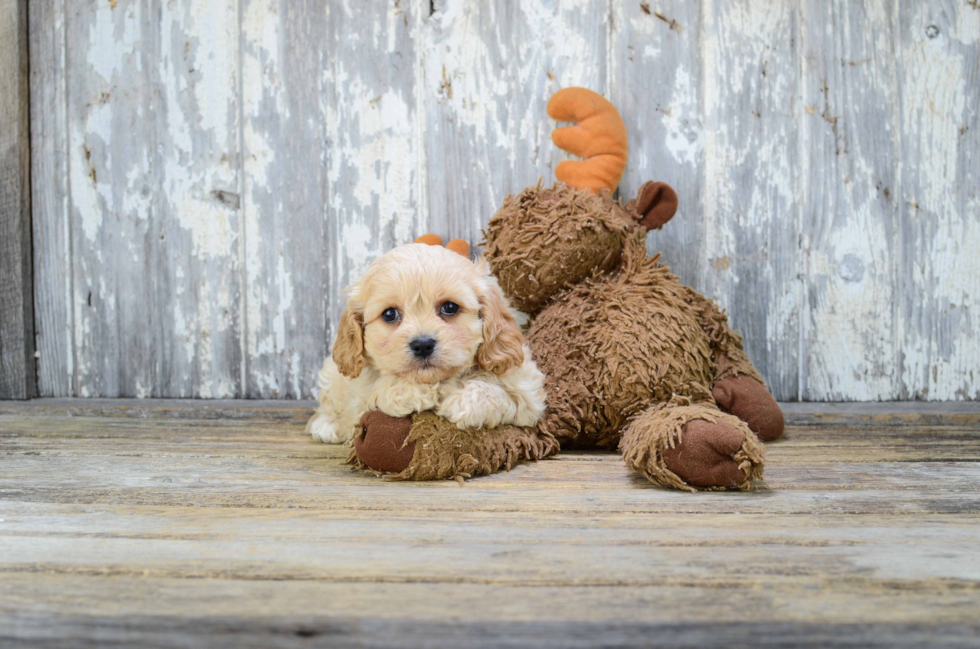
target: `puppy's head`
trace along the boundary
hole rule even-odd
[[[339,327],[332,356],[341,373],[355,379],[368,362],[382,374],[393,375],[418,383],[431,383],[446,379],[475,364],[500,375],[506,374],[523,363],[523,337],[485,263],[481,260],[475,264],[463,256],[439,246],[411,244],[396,248],[373,262],[361,280],[352,287]]]

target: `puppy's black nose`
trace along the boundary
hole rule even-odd
[[[415,357],[421,359],[425,359],[431,356],[436,346],[436,341],[433,337],[423,336],[414,339],[408,344]]]

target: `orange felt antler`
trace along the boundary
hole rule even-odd
[[[577,125],[555,129],[552,133],[552,140],[559,148],[584,159],[580,161],[563,161],[556,166],[555,175],[558,180],[568,185],[597,193],[601,187],[612,192],[616,189],[625,169],[628,157],[628,141],[626,128],[618,111],[609,101],[593,91],[578,86],[557,91],[550,99],[547,106],[548,115],[557,121],[573,122]]]
[[[468,258],[470,251],[470,247],[468,243],[461,239],[453,239],[448,242],[445,247],[450,250]],[[421,236],[416,239],[413,243],[421,243],[429,245],[443,246],[442,238],[436,234],[429,233]]]

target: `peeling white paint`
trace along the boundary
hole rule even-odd
[[[100,3],[73,10],[67,57],[69,156],[74,260],[74,377],[78,394],[97,396],[213,396],[212,382],[225,380],[230,368],[225,341],[235,337],[235,297],[228,287],[237,266],[234,230],[235,208],[215,198],[218,190],[236,189],[237,95],[234,80],[238,68],[236,3],[232,0],[216,3],[189,0],[166,3],[157,14],[147,15],[139,5]],[[143,69],[147,56],[155,63]],[[164,355],[161,341],[171,353]]]
[[[939,214],[958,216],[955,201],[958,194],[955,187],[960,126],[966,123],[965,105],[968,90],[964,73],[965,62],[961,56],[950,53],[948,46],[940,41],[940,37],[923,43],[912,51],[906,62],[906,91],[902,96],[902,111],[917,127],[905,136],[916,138],[918,150],[929,158],[929,165],[915,164],[917,171],[925,174],[920,187],[921,195],[908,197],[918,203],[919,207]],[[967,64],[977,66],[975,59]]]
[[[376,210],[382,231],[393,223],[397,241],[410,242],[414,211],[414,165],[405,163],[414,157],[412,131],[414,124],[409,106],[397,92],[390,91],[374,98],[368,98],[358,84],[352,84],[351,90],[361,105],[357,108],[359,129],[356,134],[357,143],[352,142],[351,133],[345,134],[339,153],[357,174],[353,191],[357,204],[353,209],[371,211]],[[376,198],[378,202],[377,208],[372,207]]]
[[[192,61],[194,72],[191,76],[195,78],[193,88],[199,116],[196,126],[211,135],[212,141],[219,146],[233,137],[229,129],[237,121],[229,118],[229,106],[236,106],[237,94],[238,52],[238,26],[227,19],[237,13],[237,0],[194,0],[189,9],[190,17],[186,31],[186,56]]]
[[[770,384],[781,378],[786,386],[795,386],[795,375],[782,370],[788,360],[796,361],[799,342],[798,214],[799,198],[797,193],[799,166],[796,151],[799,69],[794,53],[793,26],[798,18],[793,4],[755,0],[742,2],[706,2],[702,9],[704,176],[704,291],[728,311],[733,326],[744,335],[746,348]],[[695,146],[685,153],[696,161],[699,151]],[[787,387],[776,385],[776,392],[785,399]],[[680,74],[675,84],[685,82]]]
[[[686,69],[681,68],[677,70],[669,108],[661,110],[663,123],[668,133],[665,145],[676,161],[681,164],[695,165],[699,163],[704,149],[703,130],[697,120],[699,116],[698,97],[693,79]]]
[[[85,53],[85,60],[91,71],[99,76],[104,83],[108,85],[113,83],[115,75],[122,70],[121,61],[126,57],[133,57],[138,64],[141,39],[140,23],[142,19],[142,6],[136,3],[126,11],[114,11],[110,4],[106,2],[94,9],[94,19],[88,29],[88,42],[102,46],[89,48]],[[106,46],[111,43],[112,47]]]
[[[976,189],[980,184],[980,169],[973,158],[977,149],[980,105],[976,84],[969,80],[976,75],[978,33],[980,29],[980,11],[961,5],[952,13],[934,13],[928,5],[915,5],[904,23],[902,57],[903,89],[901,105],[903,117],[902,141],[910,155],[903,168],[903,200],[908,207],[905,228],[909,236],[907,274],[912,284],[907,288],[905,312],[910,316],[902,321],[900,343],[904,361],[903,386],[910,398],[941,399],[980,399],[980,346],[976,332],[980,331],[980,306],[975,302],[980,284],[980,262],[975,252],[980,248],[980,214]]]
[[[804,49],[823,52],[822,57],[804,57],[803,70],[806,85],[802,123],[804,138],[802,150],[812,152],[806,159],[804,219],[811,233],[806,242],[808,309],[802,339],[804,366],[803,398],[821,400],[898,398],[900,368],[895,350],[895,261],[894,238],[899,179],[895,164],[899,156],[898,114],[891,99],[895,91],[895,69],[888,42],[865,28],[869,20],[885,29],[894,23],[890,2],[870,2],[859,8],[845,3],[838,5],[813,5],[803,24],[815,26],[803,34]],[[836,25],[830,33],[816,27],[829,20]],[[859,125],[863,122],[874,123],[874,128]]]
[[[105,145],[112,140],[112,110],[108,105],[97,104],[90,107],[82,121],[72,123],[71,141],[75,143],[72,149],[70,184],[73,204],[78,213],[81,229],[89,241],[94,242],[102,228],[105,215],[114,210],[114,199],[110,177],[106,174],[106,170],[111,168],[111,154]],[[100,168],[103,173],[98,177]]]
[[[342,224],[339,239],[343,247],[348,266],[350,277],[355,278],[360,277],[365,272],[372,261],[383,253],[377,249],[374,243],[374,234],[368,226],[362,223]]]

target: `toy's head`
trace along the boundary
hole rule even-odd
[[[556,291],[567,285],[575,284],[599,272],[607,272],[619,266],[625,242],[646,230],[659,228],[673,216],[677,207],[677,196],[667,184],[648,182],[642,186],[637,198],[625,204],[611,198],[607,190],[596,193],[559,183],[551,187],[531,186],[515,196],[508,196],[501,208],[490,221],[485,232],[485,256],[502,289],[515,307],[531,315],[536,314]]]
[[[619,266],[625,242],[635,238],[642,230],[659,228],[673,216],[677,207],[677,195],[664,183],[647,182],[640,189],[637,197],[624,205],[611,198],[622,176],[627,160],[628,146],[625,126],[616,108],[600,95],[584,88],[565,88],[551,97],[546,110],[553,119],[576,123],[553,131],[552,140],[559,147],[584,159],[576,161],[567,160],[558,164],[554,172],[560,183],[546,189],[539,185],[507,198],[485,231],[485,255],[503,290],[514,306],[531,315],[537,313],[548,299],[563,286],[580,282],[596,272],[605,272]]]

